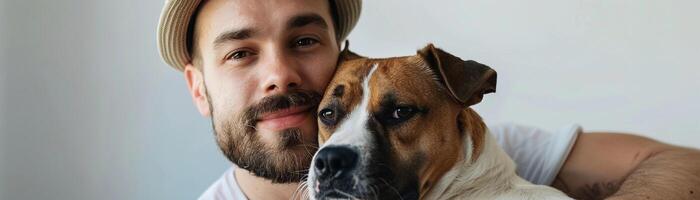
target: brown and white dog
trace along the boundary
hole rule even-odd
[[[570,199],[561,192],[546,186],[534,185],[517,176],[514,162],[508,156],[497,144],[478,114],[468,107],[481,101],[484,94],[494,92],[496,87],[496,72],[487,66],[473,61],[465,61],[430,45],[418,51],[416,56],[376,59],[365,58],[349,51],[347,45],[341,54],[338,68],[319,107],[319,140],[322,145],[312,161],[307,182],[310,198],[315,199]]]

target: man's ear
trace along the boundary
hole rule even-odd
[[[346,40],[345,42],[344,49],[340,52],[339,59],[338,58],[339,63],[345,61],[357,59],[362,58],[366,58],[364,57],[359,55],[349,50],[349,40]]]
[[[202,116],[206,117],[210,117],[211,115],[210,105],[209,104],[210,102],[208,98],[206,88],[204,84],[204,79],[203,72],[199,69],[195,67],[190,63],[185,66],[184,75],[187,82],[187,86],[193,100],[193,102]]]
[[[492,93],[496,91],[497,72],[487,66],[471,60],[465,61],[440,49],[433,46],[433,44],[429,44],[417,52],[428,64],[433,72],[437,75],[449,91],[451,96],[460,103],[467,107],[481,102],[484,94]]]

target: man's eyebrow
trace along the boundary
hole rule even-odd
[[[227,31],[217,36],[213,43],[215,47],[220,45],[228,41],[235,40],[244,40],[249,38],[253,36],[256,32],[256,31],[250,28],[242,28],[244,29],[233,30]]]
[[[302,27],[310,24],[314,24],[325,30],[329,29],[328,28],[328,25],[324,19],[319,15],[314,13],[310,13],[308,14],[303,14],[293,17],[288,21],[288,25],[287,28],[289,29]]]

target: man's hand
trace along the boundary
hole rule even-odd
[[[578,199],[638,199],[642,200],[651,199],[700,199],[700,150],[679,147],[661,143],[650,139],[634,135],[614,133],[583,133],[578,138],[568,158],[552,186],[563,191],[572,197]]]

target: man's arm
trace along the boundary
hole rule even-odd
[[[679,147],[661,143],[647,138],[633,135],[614,133],[585,133],[580,134],[570,154],[552,186],[563,191],[576,199],[634,199],[700,199],[700,150]]]

